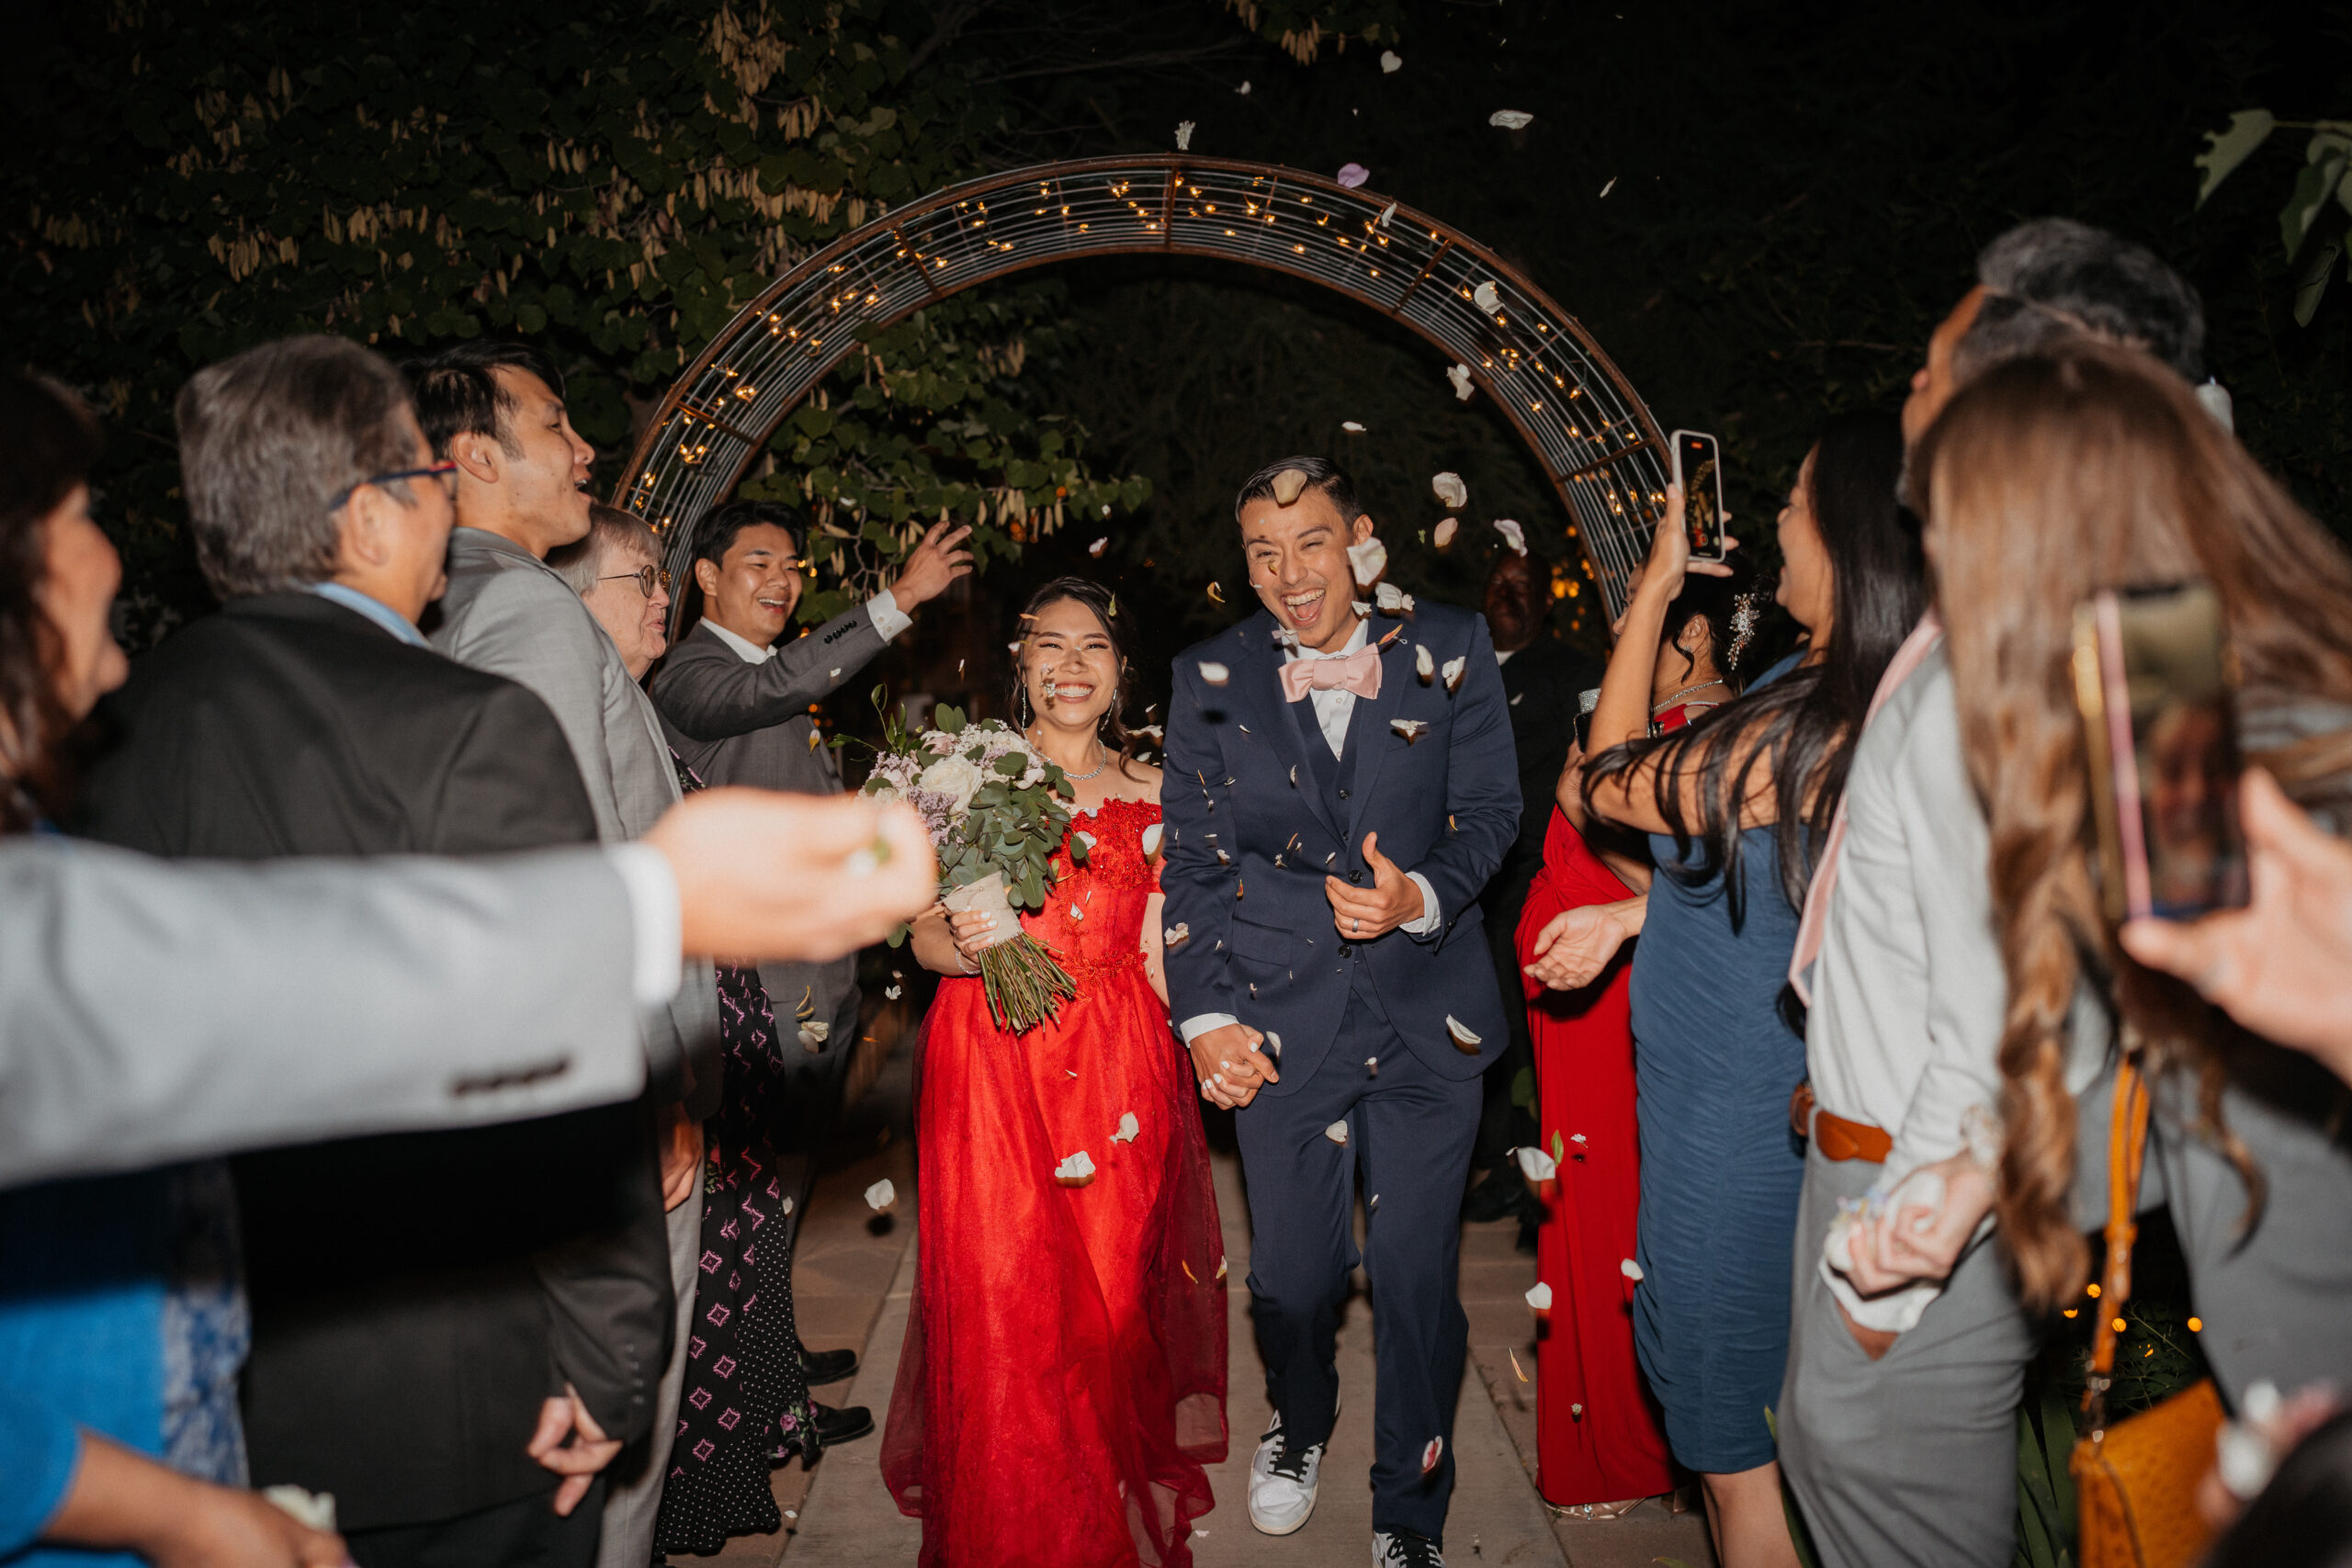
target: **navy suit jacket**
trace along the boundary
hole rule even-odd
[[[1477,1074],[1505,1047],[1509,1032],[1476,898],[1515,838],[1521,805],[1514,741],[1498,667],[1483,617],[1459,608],[1422,602],[1410,618],[1373,617],[1370,633],[1383,643],[1380,694],[1356,703],[1344,753],[1354,763],[1346,802],[1329,798],[1306,748],[1327,746],[1309,700],[1283,701],[1275,620],[1265,611],[1194,646],[1177,659],[1166,736],[1164,925],[1190,932],[1165,955],[1172,1019],[1224,1012],[1280,1039],[1279,1080],[1261,1092],[1278,1097],[1306,1081],[1330,1047],[1349,999],[1350,968],[1324,886],[1326,874],[1372,882],[1361,846],[1375,831],[1381,855],[1429,880],[1442,919],[1438,931],[1418,938],[1398,930],[1354,947],[1398,1036],[1436,1074],[1459,1080]],[[1416,674],[1416,646],[1426,646],[1436,669],[1459,657],[1465,664],[1457,691]],[[1447,1027],[1449,1015],[1482,1040],[1474,1052],[1458,1044]],[[1223,664],[1230,674],[1222,687],[1204,679],[1202,664]],[[1426,726],[1409,740],[1395,720]]]

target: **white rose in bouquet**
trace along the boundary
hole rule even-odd
[[[926,792],[945,796],[953,801],[955,810],[959,813],[967,808],[971,798],[987,779],[981,766],[959,754],[952,754],[932,763],[923,770],[917,782],[917,786]]]

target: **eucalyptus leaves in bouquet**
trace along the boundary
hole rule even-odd
[[[1015,909],[1041,910],[1054,886],[1052,858],[1067,836],[1074,794],[1061,768],[1040,755],[1017,730],[997,720],[971,721],[952,705],[935,707],[932,728],[910,732],[893,710],[884,710],[885,739],[863,793],[885,800],[905,800],[923,818],[941,867],[940,899],[951,912],[988,911],[1001,914],[999,926],[1013,932],[982,951],[978,962],[992,1016],[1000,1027],[1023,1033],[1057,1014],[1062,999],[1075,996],[1075,985],[1048,951],[1011,918]],[[1074,837],[1069,843],[1073,861],[1083,863],[1086,840]],[[906,937],[903,926],[890,940],[895,946]]]

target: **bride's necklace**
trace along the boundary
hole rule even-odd
[[[1681,689],[1653,705],[1653,714],[1660,712],[1694,693],[1724,683],[1719,677]]]
[[[1073,783],[1089,781],[1100,775],[1109,766],[1110,759],[1106,750],[1098,743],[1098,754],[1102,759],[1095,769],[1084,773],[1072,773],[1065,770],[1065,779]],[[1035,746],[1035,742],[1032,738],[1031,744]]]

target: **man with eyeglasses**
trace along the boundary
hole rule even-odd
[[[616,643],[547,557],[589,536],[593,502],[587,488],[594,450],[572,428],[553,363],[526,344],[478,338],[404,365],[420,423],[436,456],[457,462],[456,522],[449,550],[450,584],[431,635],[435,647],[462,662],[511,678],[538,693],[563,728],[605,842],[637,840],[682,795],[658,716]],[[707,959],[693,961],[666,1017],[684,1065],[684,1080],[660,1095],[665,1174],[678,1177],[698,1149],[691,1132],[716,1111],[721,1085],[715,973]],[[616,1465],[607,1495],[600,1562],[639,1568],[651,1558],[652,1534],[684,1367],[685,1338],[673,1333],[651,1431]],[[700,1184],[687,1179],[665,1219],[673,1301],[691,1298],[696,1279],[702,1205]]]
[[[642,1100],[503,1126],[332,1142],[239,1158],[232,1179],[191,1181],[190,1244],[227,1246],[229,1291],[190,1292],[189,1380],[234,1387],[243,1361],[243,1438],[253,1481],[334,1495],[354,1556],[368,1567],[436,1560],[589,1564],[598,1545],[604,1467],[626,1441],[651,1429],[673,1303],[649,1105]],[[107,714],[119,742],[96,765],[84,805],[90,836],[155,854],[245,860],[300,855],[481,854],[595,842],[597,820],[561,727],[530,689],[435,653],[415,625],[443,589],[456,464],[432,458],[398,370],[356,344],[317,335],[265,344],[198,373],[176,404],[183,479],[200,565],[225,606],[144,657]],[[321,1016],[315,1049],[337,1051],[349,1021]],[[239,1228],[251,1319],[234,1288]],[[214,1440],[239,1441],[233,1418]]]

